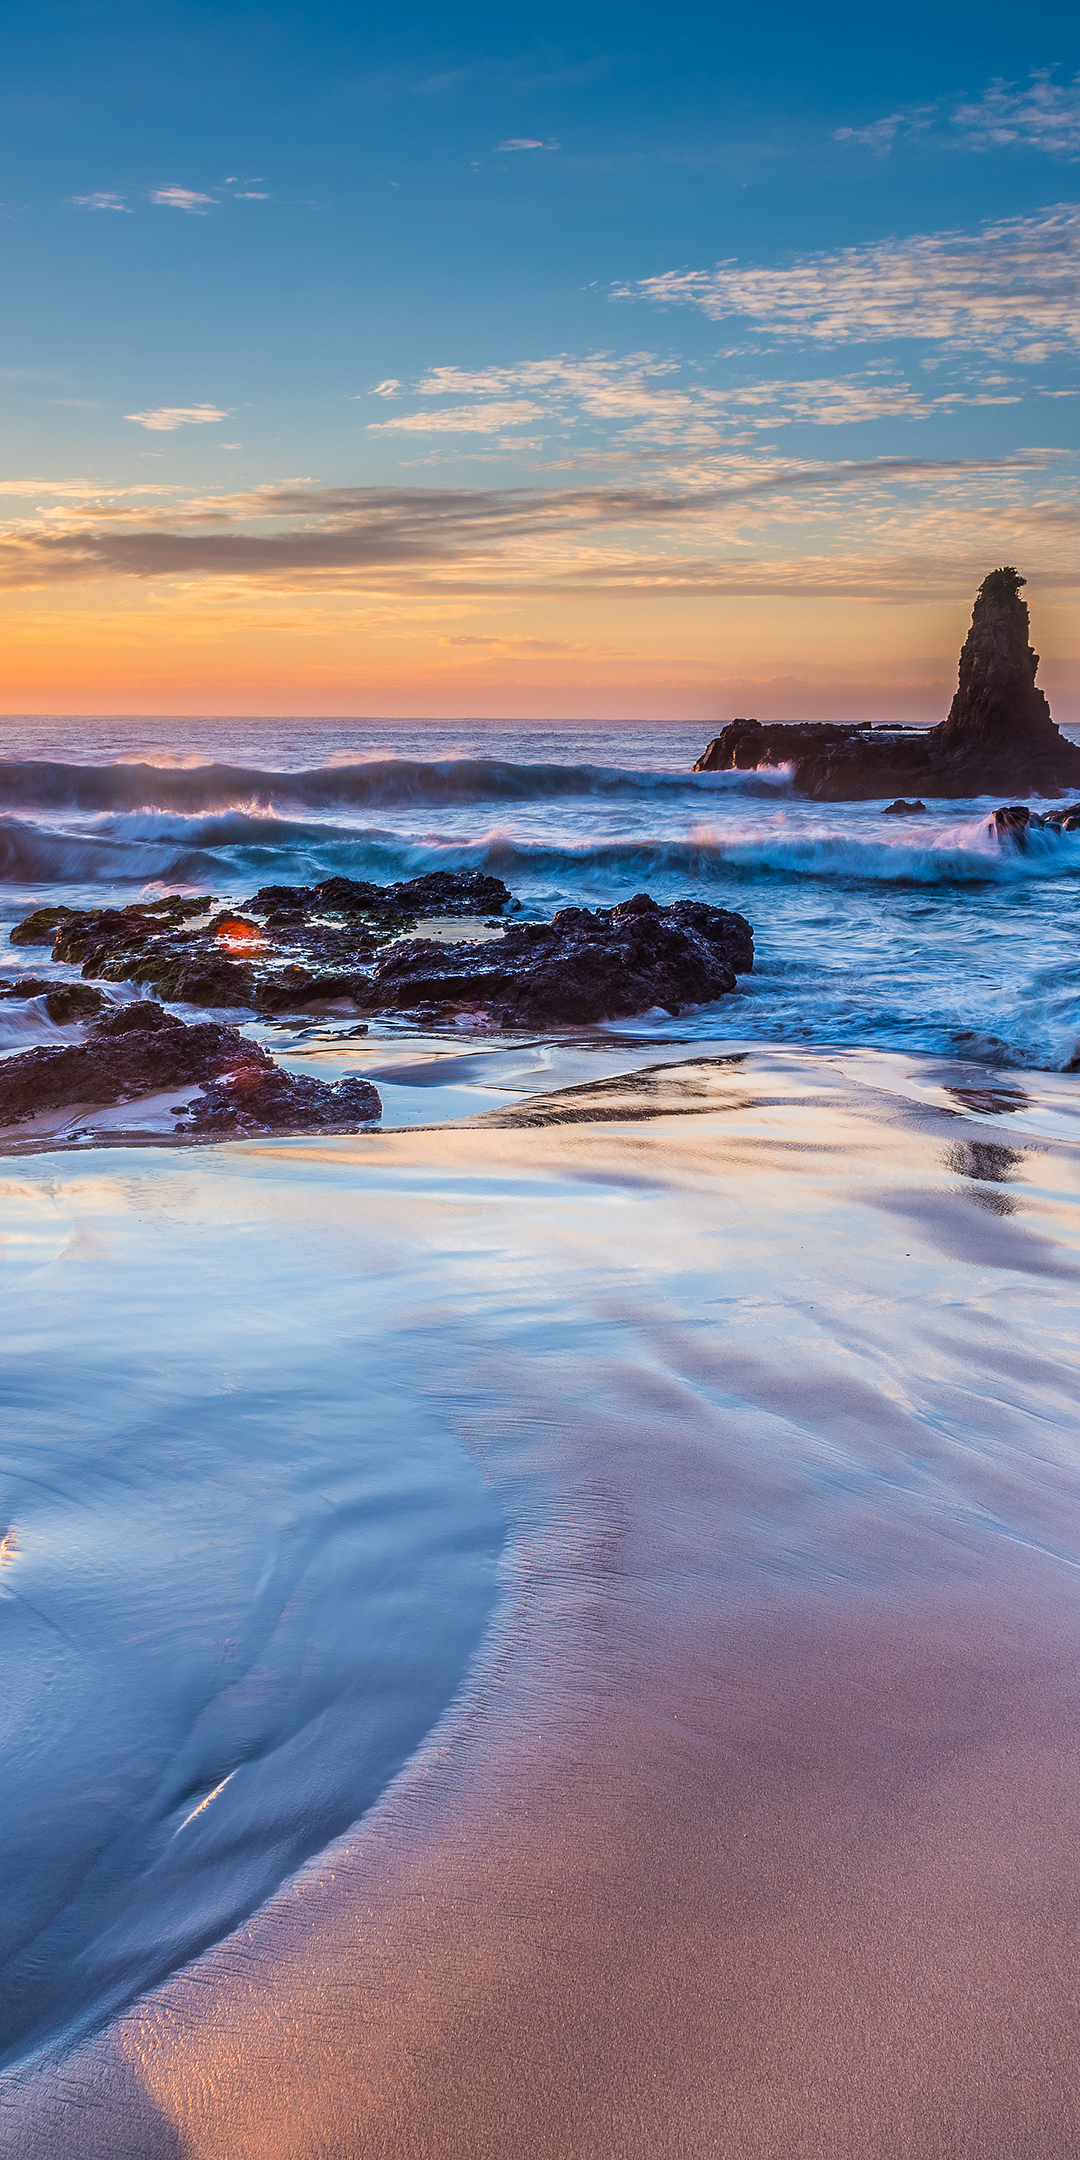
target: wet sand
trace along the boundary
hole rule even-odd
[[[1080,1836],[1080,1494],[1075,1084],[1040,1082],[1004,1107],[925,1060],[757,1054],[518,1104],[470,1127],[210,1152],[186,1174],[242,1193],[249,1224],[287,1192],[360,1267],[407,1272],[422,1245],[431,1287],[417,1381],[491,1479],[512,1526],[503,1606],[468,1686],[377,1806],[240,1928],[77,2053],[7,2083],[1,2148],[12,2156],[216,2160],[488,2160],[720,2155],[726,2160],[1057,2160],[1080,2143],[1077,1847]]]

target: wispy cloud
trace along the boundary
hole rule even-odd
[[[888,155],[898,137],[922,133],[931,127],[937,108],[933,105],[905,109],[883,117],[863,127],[843,127],[834,131],[833,139],[839,142],[853,142],[868,148],[878,157]]]
[[[542,150],[555,151],[562,147],[557,141],[532,138],[508,138],[498,143],[495,147],[496,154]]]
[[[955,348],[1031,361],[1080,347],[1080,205],[1065,202],[1033,215],[986,224],[977,234],[949,231],[802,256],[784,267],[754,268],[723,261],[711,270],[677,269],[615,289],[615,297],[644,297],[661,306],[691,304],[715,321],[742,316],[773,338],[833,345],[907,339],[943,341]]]
[[[369,433],[405,433],[496,434],[542,416],[542,407],[527,400],[487,402],[428,410],[396,416],[386,421],[369,423]]]
[[[287,482],[235,494],[109,508],[100,499],[63,504],[31,524],[24,518],[0,533],[0,585],[12,589],[122,578],[195,580],[296,591],[327,590],[449,595],[559,591],[668,592],[781,589],[752,583],[760,572],[761,539],[773,527],[800,544],[788,546],[786,575],[793,589],[884,589],[882,564],[918,552],[960,566],[949,575],[969,579],[972,529],[983,548],[1039,533],[1044,558],[1056,548],[1062,557],[1057,582],[1078,581],[1072,560],[1080,512],[1063,496],[1046,497],[1048,453],[1006,459],[876,459],[835,463],[733,460],[730,471],[710,485],[557,489],[326,488]],[[1044,489],[1041,503],[1026,499],[1033,484]],[[753,543],[758,572],[741,551]],[[893,597],[916,597],[901,581]],[[864,544],[858,559],[852,550],[858,532]]]
[[[155,204],[171,207],[194,214],[205,215],[208,208],[215,206],[216,198],[196,191],[176,186],[167,186],[152,191],[150,200]]]
[[[99,192],[86,195],[76,196],[70,199],[76,205],[99,211],[110,211],[130,213],[128,204],[117,194],[105,192]]]
[[[477,402],[405,413],[388,421],[368,423],[370,431],[384,434],[495,433],[527,421],[564,434],[585,421],[609,428],[608,443],[629,453],[669,448],[717,449],[746,438],[745,430],[772,430],[790,425],[839,426],[889,419],[920,420],[962,404],[1015,403],[1021,400],[1002,377],[988,385],[956,385],[936,396],[907,382],[898,369],[888,364],[846,375],[763,379],[749,384],[714,385],[685,370],[680,359],[643,351],[621,356],[601,352],[579,357],[568,353],[475,370],[443,365],[429,369],[411,388],[412,398],[473,398]],[[401,394],[401,383],[377,386],[378,395]],[[529,392],[526,399],[506,399],[505,392]]]
[[[152,431],[172,431],[182,426],[194,424],[217,424],[230,416],[230,412],[208,405],[186,408],[174,408],[166,407],[123,415],[126,419]]]
[[[1055,83],[1049,70],[1034,71],[1026,88],[997,78],[979,101],[958,106],[951,120],[971,149],[986,150],[994,146],[1017,144],[1069,159],[1080,157],[1080,75],[1070,83]]]
[[[1072,160],[1080,157],[1080,75],[1070,82],[1055,82],[1052,69],[1033,70],[1026,86],[1000,78],[995,79],[978,99],[959,104],[947,116],[939,103],[906,107],[861,126],[844,126],[833,131],[833,140],[866,148],[879,157],[886,157],[898,141],[932,132],[937,145],[950,138],[954,145],[978,152],[1011,145],[1037,150],[1051,156]]]

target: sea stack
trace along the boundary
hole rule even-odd
[[[707,771],[793,762],[793,780],[800,791],[822,800],[869,800],[880,796],[963,797],[992,794],[1059,796],[1064,788],[1080,786],[1080,749],[1062,736],[1035,681],[1039,657],[1029,644],[1029,611],[1019,592],[1026,581],[1009,565],[987,575],[976,596],[971,626],[960,656],[958,688],[947,719],[932,729],[829,724],[765,725],[736,720],[713,741],[693,769]]]

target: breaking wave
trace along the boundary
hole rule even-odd
[[[429,762],[394,758],[287,771],[220,764],[178,767],[139,762],[96,765],[39,760],[0,760],[0,807],[10,810],[73,810],[102,813],[159,809],[193,813],[248,808],[285,812],[385,805],[521,802],[576,798],[696,797],[716,791],[771,798],[789,789],[787,771],[706,774],[628,770],[594,765],[523,764],[505,760],[450,758]]]
[[[1036,831],[1025,849],[998,842],[985,816],[959,821],[928,836],[865,837],[849,829],[721,828],[700,821],[681,837],[653,833],[532,839],[495,824],[480,834],[400,833],[381,827],[293,819],[245,810],[204,817],[142,811],[66,831],[16,818],[0,818],[0,882],[98,884],[168,882],[199,887],[266,875],[292,883],[340,872],[387,882],[434,868],[478,868],[533,889],[552,883],[577,891],[604,891],[627,881],[671,887],[690,882],[789,880],[922,887],[1026,882],[1080,874],[1080,835]]]

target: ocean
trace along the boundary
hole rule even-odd
[[[1063,1070],[1078,1047],[1080,836],[1036,834],[1026,854],[996,842],[988,825],[993,799],[930,804],[925,817],[887,818],[880,804],[814,805],[796,798],[784,773],[691,774],[705,732],[688,726],[554,727],[118,720],[8,723],[0,769],[0,907],[6,924],[43,899],[82,906],[123,895],[206,890],[237,900],[262,882],[310,882],[338,872],[385,883],[435,868],[482,868],[502,878],[533,917],[567,904],[607,905],[644,889],[662,903],[693,893],[746,914],[755,929],[757,964],[734,997],[675,1023],[649,1022],[657,1040],[688,1035],[921,1050],[1031,1069]]]
[[[745,1944],[759,1917],[775,1949],[796,1906],[768,1860],[734,1905],[701,1856],[765,1834],[750,1806],[767,1786],[787,1884],[835,1882],[834,1912],[871,1910],[865,1823],[977,1761],[1007,1788],[1023,1717],[1080,1667],[1080,1429],[1075,1408],[1080,997],[1080,836],[1036,834],[1025,853],[994,839],[988,800],[931,805],[917,818],[798,800],[784,772],[692,775],[701,728],[116,719],[6,722],[0,760],[0,925],[41,904],[92,905],[183,890],[239,902],[257,886],[345,874],[387,882],[441,867],[493,871],[535,919],[567,904],[698,895],[749,917],[756,969],[712,1006],[538,1037],[377,1021],[359,1038],[343,1012],[243,1024],[296,1071],[368,1073],[385,1101],[381,1132],[176,1148],[151,1135],[9,1153],[2,1164],[0,1608],[5,1679],[0,2118],[11,2153],[355,2151],[479,2151],[448,2101],[416,2099],[415,2142],[395,2147],[349,2003],[359,1987],[375,2053],[405,2047],[423,2094],[465,2090],[475,2058],[442,2024],[488,1972],[507,2032],[475,2057],[484,2076],[554,2015],[539,1974],[628,2008],[618,2077],[646,2026],[698,2064],[682,1969],[662,1963],[667,1909]],[[1071,1815],[1025,1759],[995,1867],[1040,1823],[1039,1897],[1056,1913],[1071,1866]],[[710,2132],[627,2090],[624,2129],[595,2129],[575,2151],[708,2152]],[[0,1055],[73,1037],[36,1000],[0,1002]],[[925,1761],[896,1705],[918,1671],[939,1725]],[[524,2118],[502,2150],[567,2151],[573,2130]],[[680,1869],[646,1927],[642,1868]],[[577,1850],[612,1875],[599,1918]],[[42,963],[2,939],[0,977]],[[251,2123],[240,2087],[255,2056],[263,2085]],[[953,1851],[937,1816],[925,1850]],[[928,1890],[923,1943],[944,1910]]]

